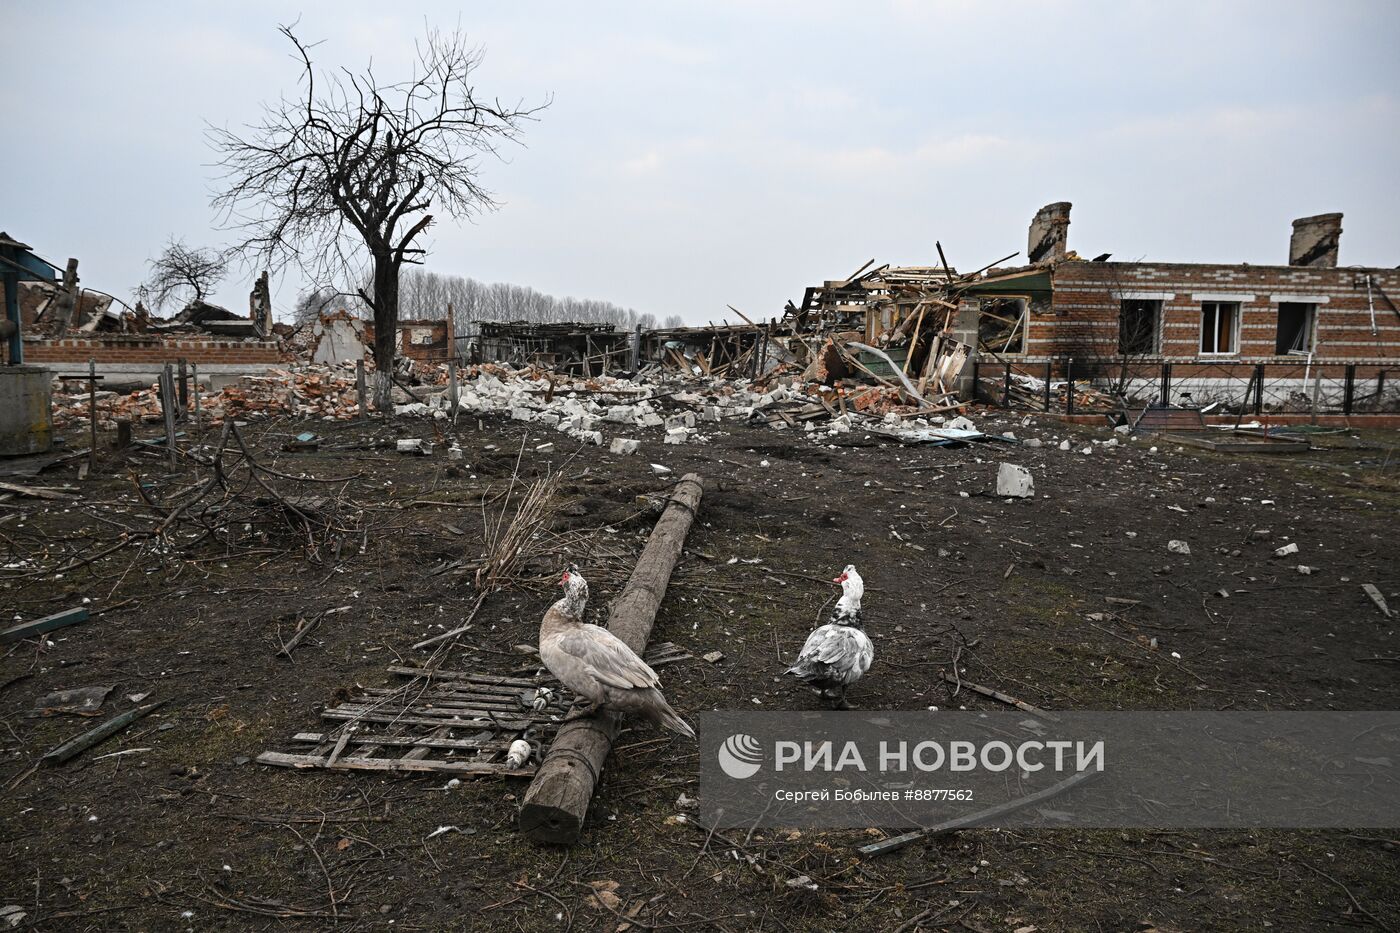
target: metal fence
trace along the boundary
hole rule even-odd
[[[1071,414],[1114,411],[1122,408],[1164,403],[1192,407],[1214,406],[1214,412],[1243,415],[1328,413],[1326,414],[1400,413],[1400,367],[1377,364],[1310,363],[1305,360],[1258,363],[1215,361],[1091,360],[1057,359],[1042,361],[976,361],[971,362],[975,399],[1010,409]]]

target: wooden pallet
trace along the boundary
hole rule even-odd
[[[460,776],[473,775],[531,776],[568,711],[573,696],[551,677],[506,676],[393,665],[387,671],[399,681],[394,686],[369,688],[320,714],[328,723],[324,731],[296,733],[290,740],[302,749],[292,753],[265,751],[256,759],[259,764],[305,769],[423,772],[445,772]],[[659,643],[646,653],[646,663],[656,667],[692,658],[687,651],[671,643]],[[510,745],[519,738],[530,742],[536,749],[531,761],[518,768],[507,767],[506,759]],[[537,698],[543,701],[540,709],[533,708]]]
[[[1132,434],[1204,430],[1206,426],[1200,408],[1163,407],[1149,406],[1138,412],[1132,421]]]

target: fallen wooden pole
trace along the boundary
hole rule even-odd
[[[57,746],[42,756],[42,761],[49,765],[61,764],[103,741],[163,705],[166,701],[162,700],[134,708],[117,716],[112,719]]]
[[[1020,809],[1054,797],[1097,776],[1100,771],[1080,771],[1057,783],[1041,790],[974,813],[952,819],[935,825],[860,847],[860,854],[869,857],[881,855],[900,849],[920,840],[983,824]]]
[[[572,845],[581,835],[584,819],[607,756],[620,729],[619,718],[612,714],[568,721],[559,730],[524,797],[519,816],[519,831],[535,842]],[[614,601],[607,628],[639,655],[643,655],[660,605],[703,495],[703,480],[697,473],[686,474],[677,484],[620,596]]]
[[[944,672],[941,677],[946,683],[971,690],[980,694],[1015,707],[1025,712],[1053,722],[1059,722],[1060,718],[1054,714],[1044,710],[997,690],[957,678]]]

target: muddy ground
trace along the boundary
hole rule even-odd
[[[1395,832],[971,831],[865,861],[854,850],[881,833],[757,831],[748,838],[710,839],[678,799],[697,795],[695,745],[642,729],[625,732],[608,766],[581,845],[568,850],[535,847],[513,829],[524,780],[488,777],[444,791],[445,778],[275,769],[251,761],[318,723],[318,711],[359,688],[389,685],[388,664],[425,655],[409,646],[460,621],[475,599],[467,576],[427,572],[447,561],[480,556],[483,523],[512,476],[524,436],[523,478],[562,468],[565,505],[539,555],[483,605],[474,630],[453,649],[448,668],[505,673],[523,668],[559,569],[574,559],[589,571],[595,614],[617,592],[651,522],[643,497],[669,486],[648,464],[701,473],[712,481],[653,634],[697,656],[661,672],[679,710],[808,708],[814,699],[777,675],[836,595],[824,581],[850,561],[866,576],[866,624],[877,646],[876,670],[851,693],[861,708],[998,707],[939,680],[959,647],[962,676],[1049,709],[1397,709],[1396,621],[1384,619],[1359,586],[1372,581],[1400,609],[1395,517],[1400,503],[1400,452],[1395,431],[1320,436],[1322,449],[1297,457],[1226,456],[1143,443],[1078,453],[1108,432],[972,413],[987,428],[1046,440],[1040,450],[989,443],[959,449],[900,447],[852,433],[830,448],[788,432],[729,426],[705,445],[666,446],[650,431],[638,457],[566,449],[562,436],[492,419],[445,431],[466,449],[465,470],[448,463],[434,423],[254,422],[246,433],[260,460],[284,473],[356,478],[331,488],[360,510],[362,533],[309,559],[290,533],[245,536],[232,557],[211,540],[161,553],[131,544],[55,579],[52,571],[117,544],[123,529],[152,527],[136,483],[156,502],[205,473],[188,460],[172,475],[159,454],[106,454],[95,474],[79,481],[75,462],[28,481],[72,488],[81,499],[44,502],[14,496],[0,504],[0,602],[7,617],[34,618],[90,600],[91,621],[4,648],[0,677],[5,805],[0,815],[0,905],[18,905],[36,929],[617,930],[623,914],[637,930],[1317,930],[1400,926],[1400,843]],[[117,736],[57,768],[38,764],[46,749],[119,711],[144,692],[166,704]],[[59,689],[113,684],[99,719],[30,715],[39,698]],[[986,494],[1003,459],[1031,468],[1038,498],[1005,502]],[[301,618],[338,606],[296,650],[291,661],[277,653]],[[374,445],[397,436],[428,438],[437,452],[416,459]],[[282,444],[303,430],[321,434],[321,450],[283,453]],[[1295,559],[1271,556],[1287,540],[1301,545]],[[815,892],[784,884],[804,873],[819,885]],[[1188,541],[1190,557],[1167,552],[1169,539]]]

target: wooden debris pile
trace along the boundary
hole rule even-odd
[[[793,335],[790,343],[802,381],[854,390],[853,406],[877,415],[926,413],[956,409],[956,383],[973,349],[954,338],[952,328],[964,290],[975,283],[985,268],[961,276],[944,261],[940,266],[901,267],[875,266],[872,259],[850,276],[807,288],[800,306],[788,304],[783,322]],[[873,392],[861,387],[872,383],[883,391]]]
[[[793,361],[793,356],[784,344],[791,335],[790,329],[775,322],[761,325],[747,320],[743,325],[730,324],[648,331],[643,336],[642,357],[657,364],[662,370],[699,377],[755,379],[766,374],[774,367]]]
[[[320,731],[297,732],[289,739],[299,750],[292,752],[265,751],[256,759],[259,764],[305,769],[440,772],[457,775],[531,777],[563,721],[573,697],[548,673],[532,677],[392,665],[387,672],[400,682],[388,687],[357,688],[350,698],[323,710],[320,717],[328,724]],[[644,657],[652,668],[692,659],[691,655],[672,643],[658,643]],[[510,751],[517,741],[529,743],[531,753],[522,761],[510,759]]]

